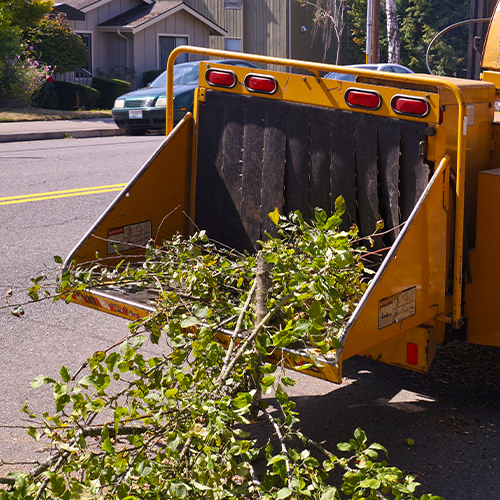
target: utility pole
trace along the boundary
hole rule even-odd
[[[366,63],[372,63],[372,30],[373,8],[373,0],[367,0],[367,16],[366,39]]]
[[[367,17],[366,40],[366,63],[380,63],[380,0],[367,0]]]
[[[372,34],[371,41],[372,47],[371,51],[372,59],[371,63],[380,63],[380,0],[373,0],[372,27]]]

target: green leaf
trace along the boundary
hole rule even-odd
[[[320,500],[335,500],[335,498],[338,498],[338,491],[336,487],[328,487],[323,493],[321,497],[320,496]]]
[[[95,351],[93,355],[93,360],[99,363],[105,360],[106,356],[106,353],[103,351]]]
[[[181,327],[184,328],[188,328],[194,326],[201,324],[200,323],[199,319],[194,316],[189,316],[187,317],[181,321]]]
[[[39,432],[32,426],[30,426],[27,432],[32,437],[38,442],[41,436]]]
[[[275,377],[273,376],[266,376],[262,378],[261,384],[266,387],[272,386],[273,385],[275,381]]]
[[[345,201],[343,197],[341,196],[340,196],[336,198],[335,203],[335,208],[336,212],[340,212],[342,213],[338,215],[342,215],[345,211]]]
[[[277,492],[276,498],[279,499],[284,499],[290,497],[294,492],[290,488],[286,487],[282,488]]]
[[[174,482],[170,484],[170,491],[174,499],[175,498],[179,498],[181,499],[186,497],[188,493],[187,485],[183,483],[174,483]]]
[[[355,449],[355,448],[353,444],[347,442],[337,443],[337,448],[341,451],[347,451],[345,452],[352,451]]]
[[[71,379],[70,371],[68,367],[64,366],[62,368],[61,366],[60,374],[62,379],[65,383],[69,383]]]
[[[380,488],[381,484],[377,479],[372,478],[368,478],[360,482],[359,485],[362,488],[366,488],[374,490]]]
[[[57,255],[53,257],[55,263],[60,264],[64,263],[63,262],[62,258],[59,256]]]
[[[354,435],[356,439],[360,445],[364,445],[366,443],[367,439],[366,435],[362,429],[358,428],[355,431]]]
[[[193,481],[191,484],[197,489],[203,491],[212,490],[212,488],[206,485],[200,483],[196,481]]]
[[[37,388],[45,384],[51,384],[56,382],[52,379],[43,375],[40,375],[35,378],[31,384],[32,389],[33,388]]]
[[[108,438],[106,438],[103,442],[102,447],[103,451],[113,455],[115,454],[115,451],[110,439]]]
[[[278,227],[279,227],[280,216],[278,208],[274,208],[276,209],[274,211],[269,213],[269,217],[274,224]]]

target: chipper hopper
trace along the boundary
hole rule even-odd
[[[486,69],[482,82],[423,75],[382,74],[377,72],[299,61],[240,54],[241,59],[284,69],[276,71],[224,66],[215,60],[201,63],[193,111],[173,128],[172,71],[175,58],[183,51],[194,57],[231,57],[225,52],[183,46],[173,51],[167,66],[167,137],[159,147],[66,259],[66,264],[92,262],[97,256],[112,264],[124,259],[136,260],[149,240],[160,242],[178,233],[188,236],[195,228],[205,229],[210,238],[236,249],[256,250],[256,242],[274,229],[268,215],[277,208],[282,214],[297,210],[309,217],[316,206],[332,213],[337,196],[342,195],[346,202],[345,225],[357,224],[362,235],[372,235],[380,218],[384,221],[384,233],[375,239],[375,248],[382,257],[373,280],[349,320],[341,336],[342,348],[317,357],[321,366],[312,366],[305,373],[336,382],[341,381],[342,361],[358,354],[419,371],[428,370],[439,343],[466,323],[469,341],[500,346],[500,309],[496,304],[500,263],[493,256],[500,233],[500,176],[495,115],[496,87],[500,88],[499,66],[495,52],[488,59],[488,42],[485,51]],[[155,310],[146,290],[135,292],[122,285],[73,293],[73,302],[134,320]],[[309,349],[274,351],[270,356],[292,367],[309,362]],[[319,76],[328,71],[356,73],[356,82],[331,80]],[[499,28],[499,14],[490,26],[490,39]]]

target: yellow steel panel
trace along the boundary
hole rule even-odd
[[[341,384],[342,380],[341,370],[343,366],[340,360],[324,358],[317,349],[304,349],[298,350],[270,348],[266,358],[269,363],[282,364],[286,367],[317,378]],[[77,304],[134,321],[144,317],[155,312],[154,303],[140,303],[133,300],[127,299],[125,295],[120,296],[116,291],[110,293],[96,289],[94,290],[86,290],[73,292],[71,300]],[[226,348],[229,344],[230,338],[226,333],[216,333],[214,339]],[[316,363],[311,366],[311,359],[308,352],[315,356]]]
[[[439,95],[435,93],[402,89],[397,87],[383,86],[382,76],[378,80],[380,85],[372,85],[355,82],[349,82],[287,73],[273,72],[262,70],[255,70],[244,67],[230,66],[210,62],[206,63],[200,63],[199,83],[201,88],[246,95],[256,97],[263,97],[272,99],[340,109],[349,111],[354,110],[346,102],[344,97],[347,90],[352,88],[362,90],[376,90],[382,96],[382,106],[377,110],[364,110],[356,107],[357,112],[365,113],[428,123],[439,123]],[[390,106],[391,100],[396,94],[425,99],[430,103],[430,112],[425,118],[409,117],[395,113]],[[278,90],[273,94],[262,94],[250,91],[244,85],[245,76],[250,73],[261,75],[270,75],[278,81]],[[209,84],[205,78],[206,68],[228,68],[238,76],[238,83],[232,88],[215,87]]]
[[[497,169],[479,173],[479,180],[477,216],[476,246],[470,253],[470,259],[472,282],[466,286],[466,314],[468,318],[467,333],[468,340],[473,343],[500,346],[500,263],[497,256],[497,250],[500,246],[500,169]]]
[[[500,3],[498,3],[489,26],[488,31],[483,50],[483,54],[481,63],[481,67],[485,69],[496,70],[500,70]]]
[[[116,254],[108,240],[117,232],[140,230],[147,226],[152,239],[159,244],[165,239],[169,239],[176,233],[187,234],[187,220],[185,214],[189,212],[192,130],[192,117],[190,113],[165,140],[152,157],[139,171],[67,259],[67,264],[73,260],[79,263],[96,260],[96,252],[102,258],[112,258]],[[126,255],[143,253],[140,248],[134,247],[127,251],[124,244],[120,244],[119,252]]]
[[[430,322],[445,310],[446,270],[446,236],[447,214],[444,204],[444,192],[448,189],[446,169],[450,167],[447,162],[443,161],[431,180],[409,219],[347,325],[343,337],[344,345],[341,356],[346,359],[419,325]]]
[[[126,300],[120,297],[109,295],[98,290],[85,290],[72,293],[71,301],[77,304],[134,321],[146,316],[154,312],[154,308],[145,304],[141,304]]]
[[[432,326],[426,325],[421,325],[404,332],[358,354],[363,356],[397,366],[420,372],[427,372],[434,357],[437,350],[437,346],[440,342],[438,338],[438,330]],[[409,364],[407,357],[408,342],[416,345],[418,349],[417,364]]]

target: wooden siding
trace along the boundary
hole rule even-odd
[[[243,9],[223,9],[224,0],[184,0],[185,4],[191,7],[198,12],[227,31],[229,38],[242,38],[242,46],[244,51],[247,51],[244,46],[243,35]],[[216,49],[220,50],[224,48],[224,38],[219,36],[210,36],[210,47]]]
[[[244,51],[257,54],[278,57],[287,57],[287,2],[282,0],[253,0],[250,5],[246,3],[244,9]]]
[[[335,63],[336,58],[337,44],[334,34],[331,46],[325,55],[323,39],[321,30],[313,37],[313,25],[312,18],[314,9],[310,6],[301,7],[296,0],[244,0],[242,10],[224,10],[223,5],[223,0],[184,0],[187,4],[229,32],[227,37],[242,38],[242,51],[268,56],[289,58],[289,42],[291,42],[291,58],[296,59],[322,62]],[[210,44],[211,48],[224,49],[224,39],[212,36]],[[291,31],[289,34],[289,21],[288,10],[291,6]],[[344,39],[347,35],[347,30],[344,30]],[[303,25],[307,31],[300,30]],[[342,52],[340,62],[344,61]]]
[[[142,74],[146,71],[154,69],[165,69],[159,67],[158,44],[158,37],[162,35],[169,36],[187,36],[189,44],[192,45],[208,47],[210,42],[210,31],[208,26],[185,11],[180,11],[164,19],[135,34],[133,61],[137,76],[136,79],[138,85],[141,85],[142,79]],[[192,55],[190,55],[190,61],[199,58]]]

